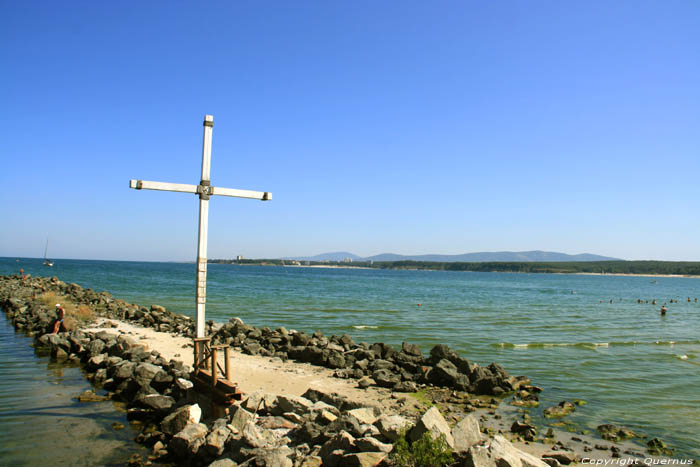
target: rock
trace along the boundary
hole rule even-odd
[[[154,365],[150,363],[139,363],[134,369],[134,375],[137,377],[150,382],[156,375],[158,373],[164,371],[161,367]]]
[[[197,453],[200,446],[204,444],[208,429],[207,426],[201,423],[190,423],[181,431],[174,435],[168,446],[168,450],[181,459],[186,459],[189,455]]]
[[[383,443],[372,437],[363,437],[355,440],[355,445],[357,449],[361,452],[380,452],[387,453],[391,452],[393,448],[392,444]]]
[[[378,428],[382,435],[392,443],[398,439],[404,430],[411,426],[411,422],[407,419],[399,415],[383,415],[375,422],[375,426]]]
[[[537,434],[537,430],[535,426],[524,422],[516,421],[512,424],[510,431],[519,435],[524,439],[528,441],[534,441]]]
[[[454,440],[454,445],[453,447],[456,452],[466,451],[473,445],[477,444],[483,439],[478,422],[475,416],[469,414],[453,427],[451,433]]]
[[[109,397],[96,394],[94,391],[88,390],[78,396],[78,400],[81,402],[100,402],[105,401],[109,399]]]
[[[255,448],[270,448],[275,447],[279,440],[272,431],[259,427],[252,421],[247,422],[242,431],[243,440],[249,445]]]
[[[350,467],[373,467],[379,465],[387,456],[387,454],[382,452],[359,452],[361,453],[349,454],[344,455],[342,459],[342,465]]]
[[[337,456],[333,456],[334,451],[351,452],[355,449],[355,438],[350,434],[344,431],[342,431],[324,443],[319,452],[319,455],[323,461],[323,465],[333,465],[337,463]]]
[[[306,456],[302,461],[300,465],[300,467],[320,467],[322,464],[322,459],[318,456]]]
[[[360,424],[364,424],[373,425],[377,420],[380,413],[379,409],[372,407],[365,407],[347,411],[348,414],[354,416],[358,420]]]
[[[238,406],[236,410],[231,418],[230,424],[241,433],[248,422],[254,421],[255,417],[253,413],[249,412],[242,407]]]
[[[488,447],[488,457],[493,460],[498,467],[548,467],[548,464],[536,457],[519,450],[501,435],[496,435]]]
[[[603,424],[605,425],[600,425],[596,428],[600,433],[602,438],[611,441],[615,442],[637,437],[640,435],[627,428],[623,427],[619,427],[615,425],[611,424]]]
[[[261,467],[293,467],[293,463],[289,457],[293,452],[288,446],[281,446],[280,447],[264,449],[257,449],[252,452],[254,460],[254,462],[250,464]]]
[[[293,412],[301,415],[309,411],[313,404],[310,400],[300,396],[280,395],[277,398],[277,409],[272,410],[273,413],[281,414],[287,412]]]
[[[200,452],[205,456],[209,458],[215,458],[221,455],[225,448],[226,443],[231,435],[231,431],[224,425],[215,426],[212,430],[206,437],[204,444],[200,448]]]
[[[388,388],[392,388],[401,381],[401,377],[386,369],[381,369],[373,371],[372,377],[378,386]]]
[[[447,444],[452,448],[454,448],[454,438],[453,438],[449,427],[446,421],[438,409],[434,406],[427,410],[408,434],[408,438],[412,441],[416,441],[420,439],[424,433],[430,431],[436,436],[444,435]]]
[[[412,381],[403,381],[394,385],[392,389],[393,392],[410,393],[416,392],[419,389],[416,383]]]
[[[580,458],[577,454],[571,451],[550,451],[542,455],[542,460],[547,461],[544,459],[555,459],[559,463],[563,465],[567,465],[579,462]]]
[[[175,410],[175,411],[164,418],[161,423],[161,431],[171,436],[181,431],[189,424],[195,424],[199,423],[201,416],[201,408],[196,404],[192,405],[187,405]]]
[[[175,404],[175,400],[169,396],[165,396],[158,394],[151,394],[138,398],[138,402],[145,408],[149,408],[161,413],[166,413]]]
[[[236,467],[237,465],[234,461],[229,458],[222,458],[224,459],[219,459],[211,463],[208,467]]]
[[[566,401],[562,401],[556,406],[548,408],[544,410],[544,416],[547,418],[560,418],[566,416],[575,411],[575,406],[573,403]]]
[[[647,444],[647,450],[649,454],[656,455],[664,455],[669,456],[673,455],[673,450],[669,448],[663,441],[658,438],[652,438]]]
[[[402,352],[408,355],[422,357],[422,353],[419,346],[415,344],[409,344],[405,342],[402,342]]]

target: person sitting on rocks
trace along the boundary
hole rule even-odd
[[[54,323],[52,334],[57,334],[61,327],[64,321],[65,315],[65,311],[63,307],[59,304],[56,304],[56,311],[57,317]]]

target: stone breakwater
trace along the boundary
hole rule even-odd
[[[136,441],[150,447],[152,453],[147,462],[175,463],[179,465],[259,465],[282,466],[347,465],[390,465],[393,444],[403,432],[411,440],[417,440],[426,432],[442,435],[454,452],[455,465],[522,467],[567,464],[577,459],[576,454],[559,443],[541,458],[520,451],[505,438],[481,427],[475,414],[461,413],[457,423],[451,428],[436,406],[415,417],[386,413],[376,406],[363,406],[340,395],[309,389],[302,397],[258,392],[251,394],[227,416],[222,418],[202,417],[190,379],[191,369],[178,360],[167,360],[154,350],[149,351],[129,336],[106,331],[92,332],[84,331],[78,320],[66,320],[67,330],[54,335],[45,333],[53,323],[53,305],[41,299],[47,295],[67,298],[73,305],[83,305],[98,316],[128,321],[163,331],[190,337],[195,333],[193,319],[169,312],[157,305],[146,308],[115,299],[107,292],[97,292],[53,278],[36,278],[0,277],[0,305],[16,328],[34,336],[36,345],[49,347],[54,359],[81,362],[94,386],[108,392],[106,396],[83,394],[81,400],[105,397],[126,402],[128,420],[140,423],[143,428]],[[349,335],[325,337],[318,331],[311,335],[284,329],[255,328],[235,319],[221,326],[207,323],[214,342],[230,344],[249,354],[291,359],[334,369],[336,377],[357,379],[361,387],[375,385],[399,392],[415,391],[419,387],[443,387],[453,398],[465,395],[464,412],[472,412],[481,402],[466,393],[498,395],[514,391],[532,396],[536,391],[525,377],[512,377],[496,363],[484,368],[461,357],[446,346],[437,345],[426,358],[417,346],[404,343],[400,352],[385,344],[355,343]],[[527,438],[536,428],[517,421],[511,429],[515,437]],[[499,401],[493,398],[485,407],[495,408]]]

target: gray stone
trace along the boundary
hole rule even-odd
[[[355,467],[373,467],[379,465],[387,456],[387,454],[382,452],[361,452],[359,453],[347,454],[342,457],[342,466]]]
[[[372,377],[378,386],[388,388],[392,388],[401,381],[401,377],[386,369],[381,369],[373,371]]]
[[[393,448],[392,444],[383,443],[372,437],[363,437],[355,440],[355,445],[357,449],[361,452],[380,452],[387,453],[391,452]]]
[[[149,381],[153,379],[158,372],[162,372],[163,370],[162,368],[156,365],[149,363],[139,363],[134,370],[134,375],[139,378]]]
[[[169,396],[165,396],[158,394],[150,394],[139,398],[139,401],[142,406],[155,410],[159,412],[166,412],[175,404],[175,400]]]
[[[399,437],[402,431],[411,426],[411,422],[407,419],[399,415],[383,415],[375,423],[375,424],[383,436],[392,442],[396,441]]]
[[[337,451],[341,451],[343,453],[355,451],[355,438],[350,434],[344,431],[342,431],[324,443],[319,452],[319,455],[323,461],[323,465],[329,464],[331,465],[335,464],[339,461],[338,456],[333,454]]]
[[[238,432],[242,432],[244,428],[248,422],[254,421],[255,415],[252,413],[239,406],[236,410],[231,418],[231,422],[230,423]]]
[[[289,457],[293,452],[288,446],[281,446],[280,447],[270,448],[264,448],[256,449],[252,452],[254,461],[251,465],[254,465],[258,467],[293,467],[293,463]]]
[[[293,412],[301,415],[309,411],[313,404],[310,400],[300,396],[280,395],[277,398],[277,410],[273,410],[273,413],[279,411],[282,413],[289,412]]]
[[[162,420],[161,425],[161,431],[171,436],[181,431],[189,424],[198,424],[201,418],[201,408],[196,404],[192,405],[187,405],[177,409]]]
[[[472,446],[478,443],[483,439],[477,419],[472,415],[468,415],[453,427],[452,432],[451,431],[454,441],[454,445],[453,447],[456,452],[467,451]]]
[[[542,460],[546,462],[548,461],[545,459],[555,459],[559,463],[563,465],[567,465],[579,462],[580,458],[575,452],[569,451],[550,451],[542,454]]]
[[[220,456],[224,451],[226,443],[231,435],[231,431],[225,426],[215,426],[212,430],[206,437],[204,444],[200,448],[200,452],[204,455],[210,458],[214,458]]]
[[[532,455],[519,450],[501,435],[496,435],[490,444],[488,449],[489,453],[489,457],[493,459],[498,467],[548,467],[548,464]]]
[[[275,447],[279,440],[272,431],[258,427],[253,421],[247,422],[242,431],[243,440],[249,445],[255,448],[270,448]]]
[[[219,459],[211,463],[208,467],[236,467],[237,465],[234,461],[229,458],[222,458],[224,459]]]
[[[377,420],[380,413],[379,409],[372,407],[365,407],[347,411],[348,414],[356,418],[360,424],[366,424],[373,425]]]
[[[183,430],[174,435],[168,446],[168,450],[180,458],[185,458],[192,454],[196,454],[199,448],[204,444],[208,430],[206,425],[201,423],[190,423]]]
[[[447,444],[452,448],[454,448],[454,440],[447,422],[437,408],[433,406],[427,411],[423,415],[409,433],[408,437],[412,441],[417,441],[422,437],[424,433],[430,431],[436,436],[444,435]]]

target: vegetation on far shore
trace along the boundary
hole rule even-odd
[[[358,261],[350,262],[328,261],[324,262],[312,261],[300,261],[273,259],[244,259],[240,260],[226,259],[210,259],[209,263],[251,265],[265,265],[288,266],[298,265],[309,266],[334,266],[383,269],[439,270],[452,271],[497,272],[539,273],[578,273],[623,274],[676,275],[700,276],[700,262],[642,261],[622,261],[564,262],[435,262],[413,261],[372,262]]]

